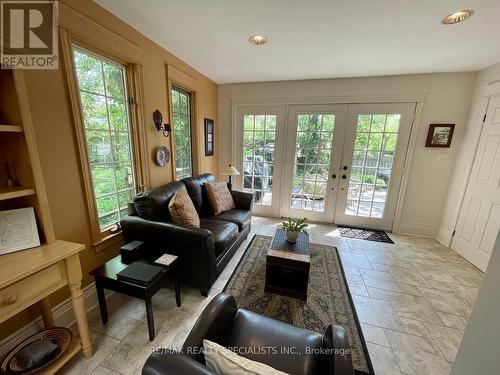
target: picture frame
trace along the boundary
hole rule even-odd
[[[40,246],[40,240],[33,206],[27,208],[23,208],[10,210],[0,211],[0,255]]]
[[[448,148],[450,147],[454,131],[455,124],[430,124],[427,138],[425,146],[430,147]]]
[[[206,118],[204,120],[205,143],[205,156],[213,156],[214,154],[214,121],[210,119]]]

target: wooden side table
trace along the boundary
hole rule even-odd
[[[266,268],[265,291],[295,298],[302,300],[307,300],[307,294],[309,278],[310,262],[310,258],[309,239],[307,233],[299,233],[299,237],[296,243],[288,243],[286,239],[286,234],[284,230],[278,229],[275,234],[267,253],[266,264]]]
[[[80,336],[80,340],[74,338],[67,350],[61,358],[46,369],[44,373],[51,374],[55,373],[81,349],[86,358],[90,358],[93,354],[93,350],[88,325],[85,304],[81,286],[82,272],[78,253],[85,249],[85,245],[63,241],[56,241],[50,244],[45,244],[39,247],[12,253],[0,256],[0,323],[8,319],[30,306],[36,304],[39,309],[46,329],[55,325],[49,300],[51,294],[63,287],[68,286],[70,291],[74,314]]]
[[[100,310],[102,323],[106,324],[108,320],[108,314],[104,291],[106,289],[144,300],[145,302],[147,321],[150,341],[153,341],[155,337],[155,329],[152,302],[153,295],[161,288],[164,281],[170,271],[175,273],[174,276],[176,295],[176,303],[179,308],[181,304],[179,279],[177,274],[176,263],[177,257],[169,265],[153,264],[163,267],[163,274],[155,279],[150,283],[144,286],[128,282],[117,278],[117,274],[130,265],[123,263],[120,256],[117,256],[89,273],[95,277],[96,287]]]

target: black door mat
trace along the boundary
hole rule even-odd
[[[337,226],[340,233],[341,237],[348,238],[366,240],[370,241],[387,243],[394,244],[392,240],[387,234],[386,232],[377,230],[373,230],[358,228],[341,226]]]

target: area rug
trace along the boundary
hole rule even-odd
[[[364,229],[358,228],[339,226],[338,229],[340,233],[341,237],[356,239],[360,239],[364,240],[395,244],[392,240],[384,231]]]
[[[334,323],[343,327],[347,333],[351,349],[353,362],[356,374],[373,375],[373,370],[366,346],[355,311],[337,250],[335,247],[310,243],[311,261],[307,302],[292,298],[264,292],[266,260],[266,254],[273,238],[267,236],[255,235],[245,252],[224,290],[234,296],[239,307],[247,309],[268,317],[290,323],[296,326],[309,329],[323,334],[330,323]]]

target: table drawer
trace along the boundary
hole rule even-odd
[[[67,283],[67,274],[64,264],[60,262],[44,269],[0,290],[0,321],[3,321],[58,289]]]

